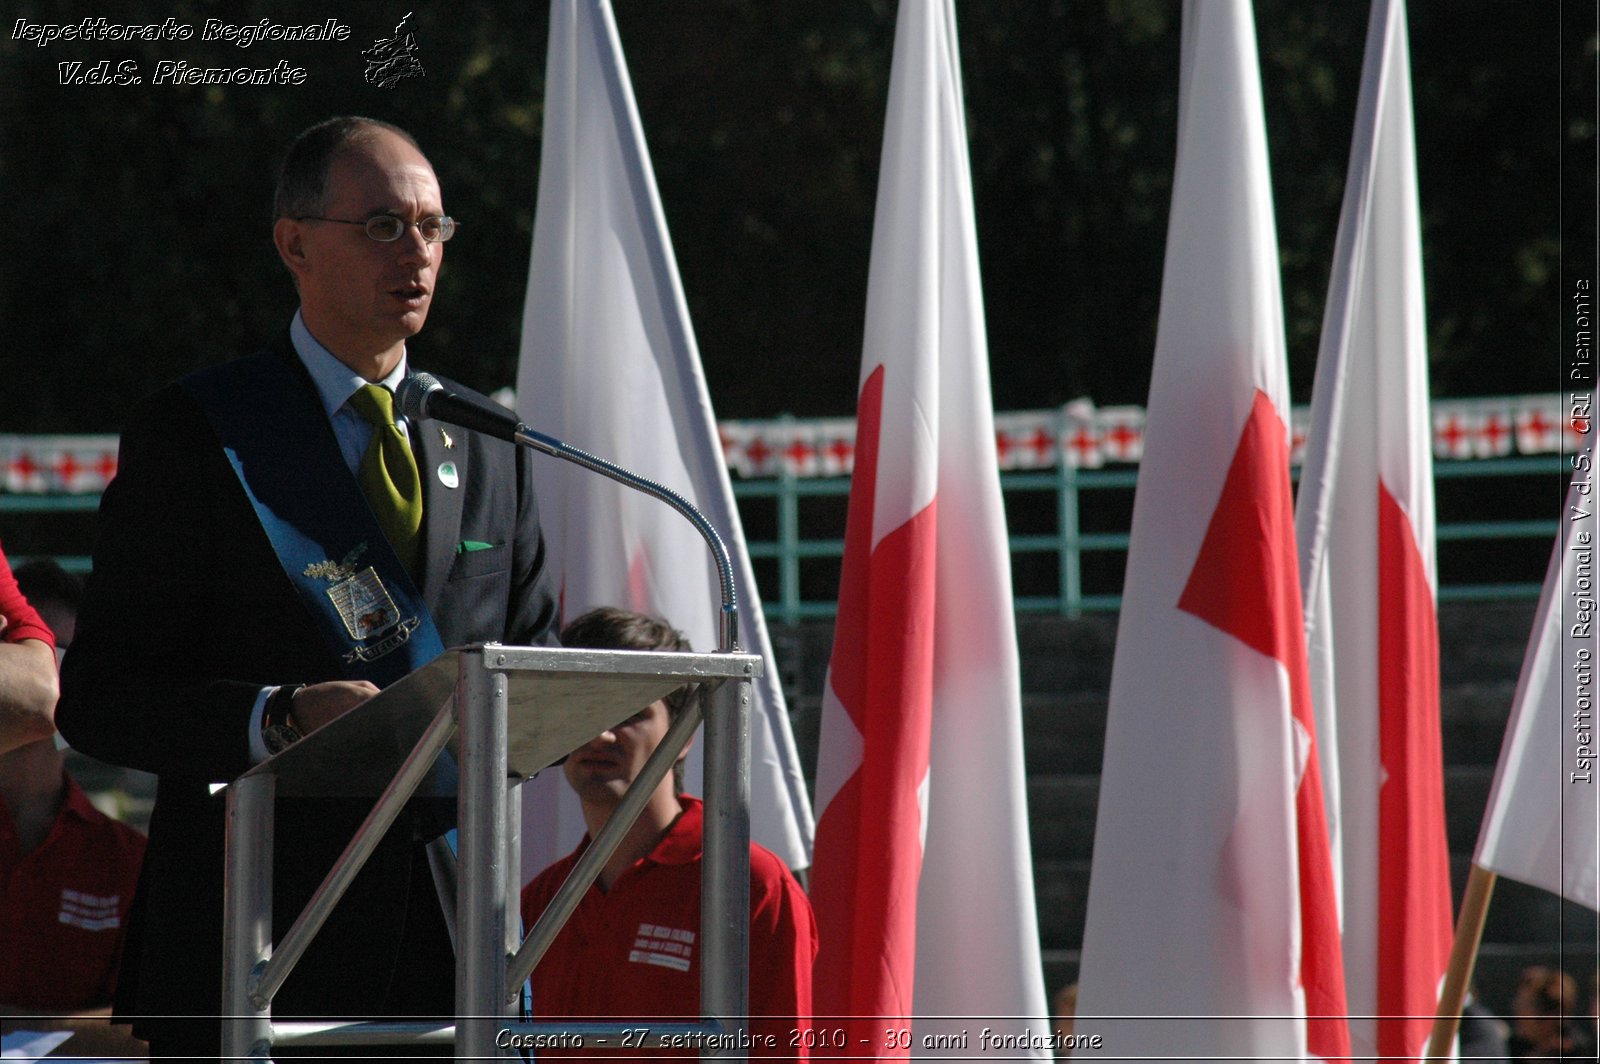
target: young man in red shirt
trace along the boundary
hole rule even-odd
[[[699,1018],[703,810],[701,801],[681,792],[684,748],[672,774],[662,779],[634,824],[532,974],[532,1007],[537,1020],[573,1017],[638,1019]],[[811,1001],[811,971],[817,947],[815,922],[807,896],[779,858],[759,845],[751,844],[749,1012],[754,1055],[805,1056]],[[522,914],[527,927],[537,920],[681,712],[700,692],[687,686],[646,707],[569,755],[562,770],[579,797],[589,833],[576,850],[537,876],[522,892]],[[689,651],[684,635],[657,619],[620,609],[601,608],[572,621],[560,634],[563,647]]]

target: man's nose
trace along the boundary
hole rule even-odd
[[[411,223],[396,241],[404,262],[426,262],[431,260],[435,246],[424,239],[419,225]]]

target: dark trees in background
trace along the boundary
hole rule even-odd
[[[279,152],[298,129],[332,113],[368,113],[410,127],[433,159],[461,233],[450,246],[433,320],[417,343],[420,360],[488,389],[513,380],[538,171],[547,15],[538,4],[337,5],[353,36],[348,43],[154,43],[56,42],[44,48],[9,37],[14,19],[77,23],[85,9],[67,0],[22,0],[0,28],[0,185],[11,220],[8,253],[0,257],[0,317],[5,324],[0,432],[115,432],[134,398],[186,370],[249,350],[285,326],[295,298],[269,243],[269,200]],[[896,10],[890,0],[613,0],[706,369],[720,417],[853,413],[879,152]],[[967,0],[957,6],[997,407],[1043,408],[1084,394],[1101,404],[1144,402],[1154,337],[1175,134],[1180,5],[1163,0]],[[1410,21],[1434,391],[1440,397],[1559,389],[1562,258],[1591,261],[1593,217],[1560,213],[1563,164],[1593,173],[1595,52],[1593,9],[1551,4],[1481,4],[1412,0]],[[1257,0],[1257,14],[1295,399],[1308,397],[1349,146],[1368,11],[1346,0]],[[178,1],[105,17],[187,23],[322,23],[331,8],[298,0]],[[410,10],[426,75],[384,90],[364,83],[360,51]],[[207,66],[304,66],[302,86],[155,86],[150,79],[160,58]],[[135,59],[144,85],[58,86],[58,62]]]

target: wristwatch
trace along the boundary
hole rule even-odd
[[[302,738],[302,734],[292,720],[292,704],[294,696],[304,685],[282,685],[269,696],[263,709],[262,726],[262,737],[269,755],[275,755]]]

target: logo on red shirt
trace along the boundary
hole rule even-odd
[[[119,917],[120,895],[100,896],[63,888],[58,922],[91,931],[115,930],[121,926]]]
[[[648,964],[671,968],[678,971],[687,971],[690,967],[696,935],[693,930],[677,929],[641,922],[629,958],[630,962]]]

